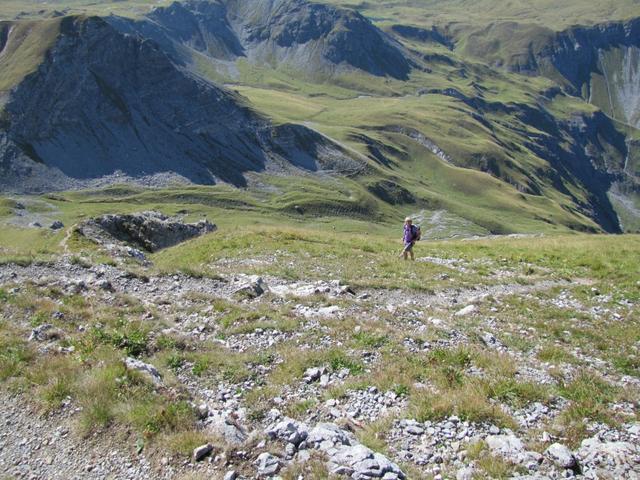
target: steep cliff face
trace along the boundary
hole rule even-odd
[[[175,61],[185,63],[193,52],[203,54],[214,60],[228,61],[243,57],[255,64],[272,66],[284,65],[304,72],[329,74],[356,68],[374,75],[406,78],[412,66],[406,50],[357,12],[299,0],[189,0],[183,3],[176,2],[167,7],[157,8],[141,21],[133,21],[113,16],[108,20],[121,31],[136,32],[145,38],[153,38],[171,54]]]
[[[602,108],[608,115],[617,120],[636,128],[640,128],[640,47],[635,45],[624,45],[598,50],[597,69],[591,73],[586,94],[588,101]]]
[[[209,83],[194,79],[177,69],[165,54],[152,42],[121,34],[100,18],[67,17],[61,21],[57,39],[38,68],[13,89],[4,109],[0,133],[1,187],[5,189],[32,190],[63,188],[84,185],[108,177],[144,179],[157,183],[179,180],[208,184],[220,180],[238,185],[244,184],[244,172],[270,169],[322,169],[324,160],[333,169],[337,158],[345,157],[343,164],[352,167],[354,163],[336,144],[304,127],[274,129],[269,122],[245,106],[240,98]],[[284,151],[279,144],[303,137],[308,147],[305,157],[298,151]]]
[[[640,18],[626,22],[611,22],[589,27],[577,26],[558,33],[538,25],[524,25],[512,22],[493,24],[478,32],[471,33],[463,43],[463,52],[484,59],[497,66],[503,66],[511,71],[528,74],[542,74],[559,82],[572,94],[579,95],[601,108],[613,118],[637,128],[640,124]]]
[[[582,213],[594,219],[605,231],[619,233],[621,228],[617,212],[608,195],[614,185],[625,180],[624,165],[628,151],[624,135],[617,130],[609,118],[600,112],[592,114],[576,114],[566,120],[559,121],[550,116],[546,116],[549,121],[543,129],[545,135],[533,136],[523,145],[548,162],[551,168],[542,173],[555,189],[571,197]],[[538,121],[531,125],[541,125]],[[582,196],[575,193],[582,192]]]
[[[550,132],[552,141],[540,141],[528,143],[536,154],[551,161],[557,171],[569,173],[590,191],[589,207],[585,205],[580,206],[592,210],[592,216],[609,231],[616,231],[621,222],[627,225],[640,223],[639,210],[634,207],[640,188],[639,178],[628,165],[635,158],[634,129],[640,128],[640,18],[624,22],[610,22],[588,27],[577,26],[558,33],[537,24],[525,25],[512,22],[493,24],[480,31],[469,33],[458,38],[458,49],[464,53],[487,61],[493,66],[502,67],[514,72],[530,75],[543,75],[559,83],[568,94],[578,96],[601,109],[601,113],[590,116],[577,114],[569,121],[553,121],[556,132]],[[571,138],[570,148],[564,149],[558,145]],[[530,121],[531,125],[542,125],[539,119]]]

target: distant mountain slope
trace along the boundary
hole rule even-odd
[[[300,0],[188,0],[152,10],[142,21],[112,16],[109,21],[124,32],[136,32],[145,38],[154,39],[179,62],[189,61],[190,50],[204,54],[214,60],[233,60],[242,57],[255,64],[275,67],[281,65],[308,73],[328,74],[356,69],[375,75],[406,79],[411,69],[411,61],[407,53],[400,45],[357,12]]]
[[[154,43],[121,34],[100,18],[66,17],[60,21],[58,34],[42,63],[12,90],[4,107],[0,129],[0,187],[4,190],[32,190],[65,188],[87,184],[94,180],[115,175],[133,178],[148,178],[163,184],[176,178],[204,184],[220,180],[238,185],[244,184],[243,172],[300,168],[312,171],[323,169],[358,168],[358,164],[341,148],[322,136],[302,126],[287,125],[277,128],[243,104],[240,98],[209,83],[192,78],[175,68],[168,58]]]
[[[558,32],[534,24],[504,23],[492,24],[463,38],[461,42],[464,53],[487,61],[496,66],[504,67],[511,71],[528,74],[543,74],[565,85],[570,92],[595,101],[598,106],[607,108],[610,112],[621,111],[624,120],[636,126],[640,112],[636,112],[638,76],[640,71],[640,65],[637,60],[640,47],[640,17],[626,22],[609,22],[587,27],[577,26]]]

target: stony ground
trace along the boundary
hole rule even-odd
[[[87,401],[80,390],[64,389],[44,406],[30,384],[51,387],[44,381],[9,372],[2,393],[3,414],[0,424],[0,469],[7,478],[326,478],[331,475],[355,478],[573,478],[640,479],[640,425],[637,418],[640,380],[633,366],[620,369],[620,359],[583,332],[638,321],[638,306],[623,296],[600,293],[590,278],[568,279],[532,264],[536,272],[523,282],[520,269],[456,258],[420,257],[417,261],[437,264],[455,273],[485,271],[486,281],[474,288],[459,288],[444,275],[438,291],[354,288],[329,275],[325,281],[304,281],[244,275],[246,265],[269,261],[264,258],[228,259],[214,279],[183,274],[163,275],[141,269],[132,272],[115,262],[95,266],[68,255],[46,264],[0,265],[0,281],[3,321],[38,359],[83,363],[107,335],[127,370],[135,370],[155,394],[185,399],[195,413],[195,438],[185,442],[187,450],[168,447],[153,428],[117,421],[117,413],[102,425],[86,427]],[[139,346],[129,326],[143,332]],[[90,366],[99,370],[100,360]]]

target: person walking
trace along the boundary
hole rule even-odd
[[[404,223],[404,228],[403,239],[404,247],[400,255],[406,260],[410,257],[412,261],[415,260],[413,249],[416,241],[420,239],[420,228],[414,225],[413,225],[411,217],[406,217]]]

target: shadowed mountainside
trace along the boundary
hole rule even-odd
[[[100,18],[66,17],[59,24],[59,33],[36,72],[29,75],[13,89],[5,105],[2,121],[2,189],[39,190],[66,188],[87,184],[92,180],[115,175],[132,178],[153,177],[160,183],[181,178],[194,183],[214,183],[219,180],[238,185],[244,185],[243,172],[300,168],[312,171],[328,168],[357,168],[357,163],[348,157],[342,148],[332,143],[325,137],[300,126],[286,125],[274,128],[270,122],[247,107],[240,97],[177,69],[154,43],[120,33]]]

